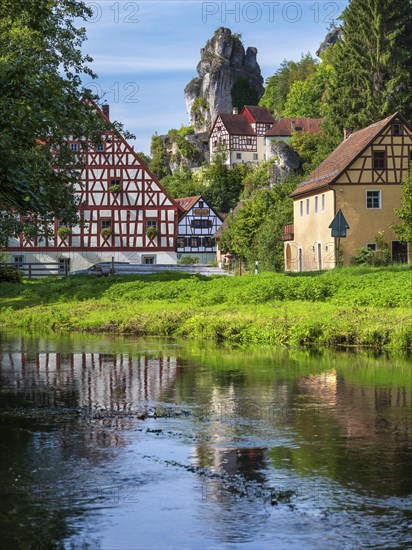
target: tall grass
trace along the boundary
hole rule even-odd
[[[264,273],[256,276],[232,277],[207,277],[174,272],[151,275],[140,275],[106,278],[79,276],[25,282],[19,285],[0,284],[0,322],[8,326],[37,329],[47,327],[59,330],[109,331],[147,335],[190,337],[228,342],[241,346],[268,344],[290,346],[371,346],[378,350],[389,349],[407,350],[412,348],[412,270],[405,266],[397,268],[350,268],[317,274],[294,274]]]

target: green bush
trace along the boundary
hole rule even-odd
[[[19,283],[22,281],[22,274],[20,270],[16,267],[11,265],[0,265],[0,282],[4,282]]]
[[[198,264],[199,262],[199,258],[195,256],[191,256],[187,255],[189,256],[183,256],[176,262],[180,265],[185,265]]]

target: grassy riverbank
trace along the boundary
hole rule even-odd
[[[394,268],[355,268],[318,274],[306,274],[292,275],[267,273],[256,276],[210,278],[180,273],[165,273],[156,275],[103,278],[84,276],[26,281],[22,284],[0,284],[0,324],[5,327],[41,330],[112,332],[159,336],[190,337],[223,341],[244,346],[262,344],[290,346],[370,346],[377,350],[412,350],[412,271],[405,267]]]

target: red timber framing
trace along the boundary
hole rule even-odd
[[[20,246],[9,247],[10,251],[29,249],[34,252],[56,251],[60,250],[78,252],[85,251],[123,251],[144,252],[175,251],[178,217],[178,207],[175,201],[171,198],[121,135],[113,128],[102,136],[102,146],[98,147],[90,146],[80,153],[84,157],[85,167],[81,175],[81,180],[75,189],[79,199],[81,224],[75,227],[70,227],[68,236],[59,237],[58,230],[63,221],[53,220],[49,222],[50,236],[40,235],[33,240],[28,240],[20,236]],[[149,226],[155,226],[159,235],[147,236],[146,231]],[[72,136],[68,136],[68,147],[76,143]],[[105,116],[96,105],[96,116]]]

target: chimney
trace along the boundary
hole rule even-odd
[[[235,115],[239,114],[238,111],[238,107],[233,107],[232,113]]]
[[[105,116],[110,120],[110,105],[106,104],[105,103],[102,107],[102,111]]]
[[[353,128],[345,128],[344,131],[344,140],[345,140],[352,134]]]

